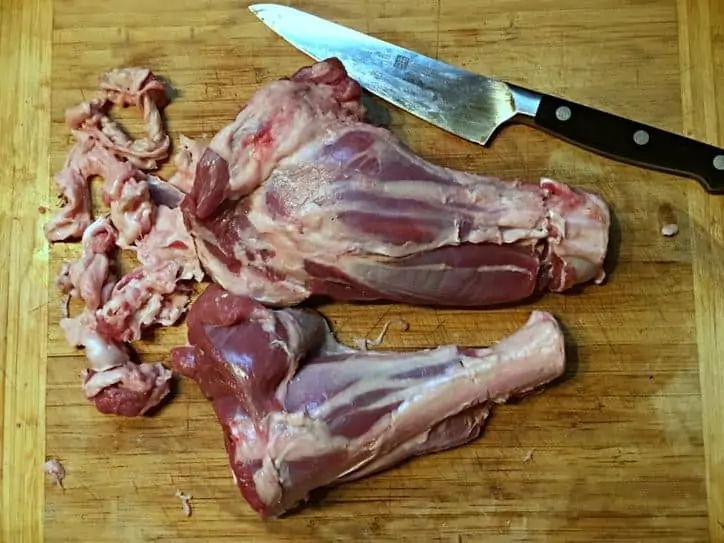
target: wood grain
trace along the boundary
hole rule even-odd
[[[4,542],[35,542],[43,539],[43,465],[45,442],[45,370],[46,364],[48,248],[42,232],[43,219],[38,206],[48,206],[49,187],[48,178],[52,4],[48,1],[9,0],[2,2],[0,9],[0,65],[5,76],[0,91],[0,182],[3,188],[0,203],[0,359],[0,433],[3,437],[0,452],[0,540]]]
[[[423,156],[453,167],[533,180],[544,174],[599,190],[615,208],[617,223],[613,255],[617,262],[608,284],[570,296],[550,296],[517,309],[460,312],[391,306],[330,305],[322,308],[342,341],[376,333],[385,319],[400,316],[412,324],[409,333],[394,331],[387,339],[389,348],[421,348],[441,343],[488,344],[520,325],[532,307],[550,309],[567,328],[572,361],[571,379],[543,395],[498,410],[483,438],[470,446],[419,459],[377,477],[331,490],[323,501],[288,519],[262,524],[252,515],[231,482],[218,428],[208,405],[192,384],[182,381],[177,399],[151,420],[126,421],[97,416],[78,394],[77,373],[84,363],[51,325],[48,409],[48,448],[63,454],[70,473],[65,492],[53,492],[47,499],[47,539],[62,541],[93,521],[96,540],[190,540],[195,537],[306,541],[413,538],[456,541],[489,538],[609,540],[626,528],[632,541],[652,537],[695,541],[704,538],[707,530],[700,397],[696,355],[690,224],[687,219],[686,185],[672,179],[613,163],[521,127],[506,128],[487,152],[393,110],[393,129]],[[673,129],[681,125],[680,85],[676,69],[676,11],[673,3],[556,3],[559,11],[521,2],[479,2],[462,16],[459,2],[329,4],[308,2],[297,5],[449,61],[610,108],[619,113],[641,115],[640,93],[613,91],[639,84],[649,104],[643,119]],[[210,10],[180,9],[164,14],[164,25],[150,29],[136,2],[120,3],[111,19],[78,1],[55,7],[53,165],[59,167],[67,150],[67,131],[62,122],[63,109],[91,91],[107,64],[142,63],[169,78],[182,94],[168,110],[170,131],[196,137],[219,130],[260,85],[294,71],[308,60],[241,11],[233,17],[223,1]],[[170,347],[184,341],[182,327],[159,332],[154,342],[138,346],[146,360],[164,360]],[[682,232],[673,240],[658,235],[657,209],[666,203],[675,209]],[[194,516],[185,520],[173,494],[177,486],[194,496]],[[614,16],[603,12],[613,6],[622,10]],[[522,462],[531,449],[534,461]]]
[[[608,282],[568,295],[550,295],[515,308],[462,312],[391,305],[330,304],[321,308],[341,341],[375,335],[387,318],[401,317],[411,324],[407,333],[391,327],[384,348],[415,349],[446,343],[485,345],[515,330],[534,307],[552,311],[565,326],[569,359],[568,379],[543,393],[497,410],[480,440],[455,450],[419,458],[372,478],[332,489],[323,500],[286,519],[262,524],[250,511],[231,480],[219,428],[209,405],[191,381],[180,380],[174,400],[155,416],[129,420],[98,415],[80,394],[79,372],[85,365],[82,353],[66,345],[59,329],[59,297],[48,281],[48,250],[51,278],[62,261],[76,257],[78,246],[43,243],[38,205],[47,205],[52,173],[59,170],[72,143],[63,119],[65,109],[93,93],[100,73],[119,65],[146,65],[169,79],[180,94],[166,110],[172,137],[210,135],[232,119],[245,100],[263,84],[290,73],[310,60],[270,32],[235,0],[209,2],[120,0],[100,11],[92,0],[55,0],[52,17],[49,1],[3,2],[0,38],[3,66],[22,75],[0,88],[2,136],[1,178],[13,197],[1,199],[0,319],[3,384],[0,388],[2,541],[77,541],[79,533],[94,541],[347,541],[370,540],[481,541],[683,541],[722,540],[722,374],[716,356],[724,347],[721,297],[724,211],[721,201],[706,197],[693,182],[619,164],[565,144],[526,127],[506,127],[488,150],[471,145],[393,109],[393,130],[423,157],[451,167],[534,181],[545,175],[597,190],[611,203],[615,216]],[[444,60],[637,118],[671,130],[685,130],[716,143],[724,126],[724,111],[715,100],[724,83],[723,11],[717,0],[535,0],[484,0],[471,4],[456,0],[330,2],[309,0],[295,5]],[[137,346],[142,359],[168,361],[168,349],[185,341],[185,326],[163,330]],[[48,484],[43,494],[41,465],[46,451],[66,465],[65,491]],[[660,236],[658,211],[671,205],[681,231],[674,239]],[[192,495],[193,515],[186,519],[174,494],[178,487]],[[120,116],[135,133],[141,128],[133,112],[123,111]]]
[[[724,417],[724,372],[721,355],[724,351],[724,235],[724,200],[711,197],[692,189],[689,198],[690,214],[695,225],[693,240],[696,319],[703,412],[703,430],[706,458],[710,534],[712,541],[724,541],[724,433],[721,428]],[[720,93],[724,91],[724,6],[717,0],[706,1],[680,0],[679,7],[682,86],[682,101],[684,108],[684,129],[687,134],[719,146],[724,146],[724,108],[720,104]]]

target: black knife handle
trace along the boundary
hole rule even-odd
[[[724,150],[701,142],[589,107],[549,95],[541,95],[541,101],[535,117],[536,125],[570,142],[611,158],[662,171],[692,177],[701,183],[709,193],[724,194]]]

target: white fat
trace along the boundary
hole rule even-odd
[[[128,353],[121,347],[107,340],[95,333],[88,332],[85,338],[85,342],[86,356],[92,369],[102,372],[106,370],[120,366],[126,363],[129,359]]]
[[[53,480],[56,485],[62,488],[63,486],[63,481],[66,475],[66,472],[64,467],[60,461],[56,459],[50,459],[44,463],[43,468],[46,474],[48,474]]]
[[[273,312],[266,308],[260,308],[254,308],[250,316],[250,321],[261,324],[263,331],[268,334],[272,334],[275,333],[276,323],[276,317]],[[284,313],[282,313],[276,316],[280,316]]]
[[[103,390],[118,383],[122,382],[127,372],[126,368],[122,366],[105,371],[100,371],[93,374],[90,378],[83,386],[83,391],[86,397],[90,399],[96,396]]]
[[[679,233],[679,228],[677,224],[672,223],[670,224],[666,224],[662,226],[661,231],[662,235],[668,237],[674,236]]]
[[[539,227],[537,228],[517,228],[501,229],[502,243],[511,244],[524,240],[541,240],[546,238],[548,233],[546,228]],[[489,239],[476,239],[475,242],[489,241]]]
[[[192,515],[192,510],[190,502],[193,496],[185,494],[184,492],[177,488],[175,495],[182,503],[182,508],[184,515],[188,517]]]
[[[104,371],[125,364],[129,359],[127,351],[121,346],[98,335],[95,331],[95,317],[90,313],[86,311],[75,317],[61,319],[60,325],[64,332],[69,345],[78,347],[84,346],[86,350],[86,356],[92,369],[99,371]]]
[[[278,463],[322,456],[332,450],[343,448],[347,442],[346,438],[332,436],[327,425],[321,420],[309,417],[301,413],[290,414],[278,412],[273,412],[267,416],[269,432],[268,453]]]
[[[271,504],[279,500],[282,495],[282,486],[279,479],[279,474],[270,456],[265,456],[261,467],[254,472],[253,477],[256,492],[260,500],[267,505]]]
[[[552,227],[552,231],[556,233],[550,238],[551,242],[558,243],[566,237],[566,221],[564,217],[558,213],[552,210],[549,210],[548,215],[549,227]]]
[[[236,453],[235,458],[236,462],[241,463],[251,460],[258,460],[264,457],[266,449],[265,444],[258,437],[258,428],[254,425],[253,421],[246,416],[237,412],[228,424],[230,434],[230,438],[234,441],[236,445],[235,449]]]
[[[358,380],[327,400],[309,413],[312,417],[321,419],[326,417],[336,410],[344,406],[353,404],[357,398],[378,390],[395,388],[382,398],[373,403],[364,409],[373,410],[396,402],[408,400],[411,392],[416,385],[437,386],[443,375],[435,379],[431,379],[427,377],[417,378],[401,378],[392,376],[410,371],[425,366],[435,366],[447,363],[457,358],[457,348],[453,346],[447,346],[434,349],[421,351],[417,353],[398,353],[394,356],[388,356],[375,361],[375,375],[365,373],[364,378]],[[357,357],[350,357],[343,363],[351,368],[359,367],[364,364],[364,355]],[[353,368],[340,371],[354,371]],[[361,367],[360,372],[366,371]]]
[[[531,276],[532,274],[530,270],[528,269],[510,264],[506,264],[504,265],[487,265],[476,268],[479,272],[483,273],[498,272],[503,272],[516,273]]]
[[[194,232],[198,239],[196,245],[199,258],[215,282],[231,292],[248,296],[262,303],[273,305],[281,302],[292,305],[301,302],[309,296],[309,291],[300,286],[287,281],[271,281],[249,265],[239,246],[235,246],[235,258],[239,259],[242,264],[239,273],[234,273],[209,250],[204,240],[208,240],[215,246],[218,242],[210,232],[206,231],[201,226],[196,226]]]

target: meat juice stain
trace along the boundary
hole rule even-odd
[[[254,147],[264,147],[262,148],[270,147],[274,143],[274,139],[272,133],[272,127],[273,123],[268,122],[263,124],[257,132],[251,137],[250,142]]]

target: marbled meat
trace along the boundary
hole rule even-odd
[[[173,350],[173,369],[194,380],[212,404],[220,424],[234,479],[247,502],[262,518],[279,516],[302,504],[313,490],[365,477],[417,456],[460,446],[477,438],[494,405],[542,387],[563,374],[565,363],[564,338],[557,322],[551,314],[534,310],[526,324],[508,337],[488,348],[463,348],[451,345],[413,352],[355,350],[336,341],[323,317],[313,310],[301,308],[270,309],[247,296],[235,295],[212,283],[193,304],[188,315],[188,345]]]
[[[251,97],[233,122],[222,128],[209,142],[190,151],[185,164],[195,164],[194,179],[184,176],[183,185],[191,190],[181,207],[197,246],[199,257],[213,281],[230,291],[273,306],[291,306],[318,295],[337,300],[381,300],[421,305],[478,307],[517,302],[543,291],[564,291],[577,284],[605,279],[603,264],[608,249],[610,218],[608,206],[598,195],[546,178],[537,183],[500,180],[437,166],[416,155],[387,129],[365,122],[360,88],[335,58],[305,66],[290,77],[268,83]]]

